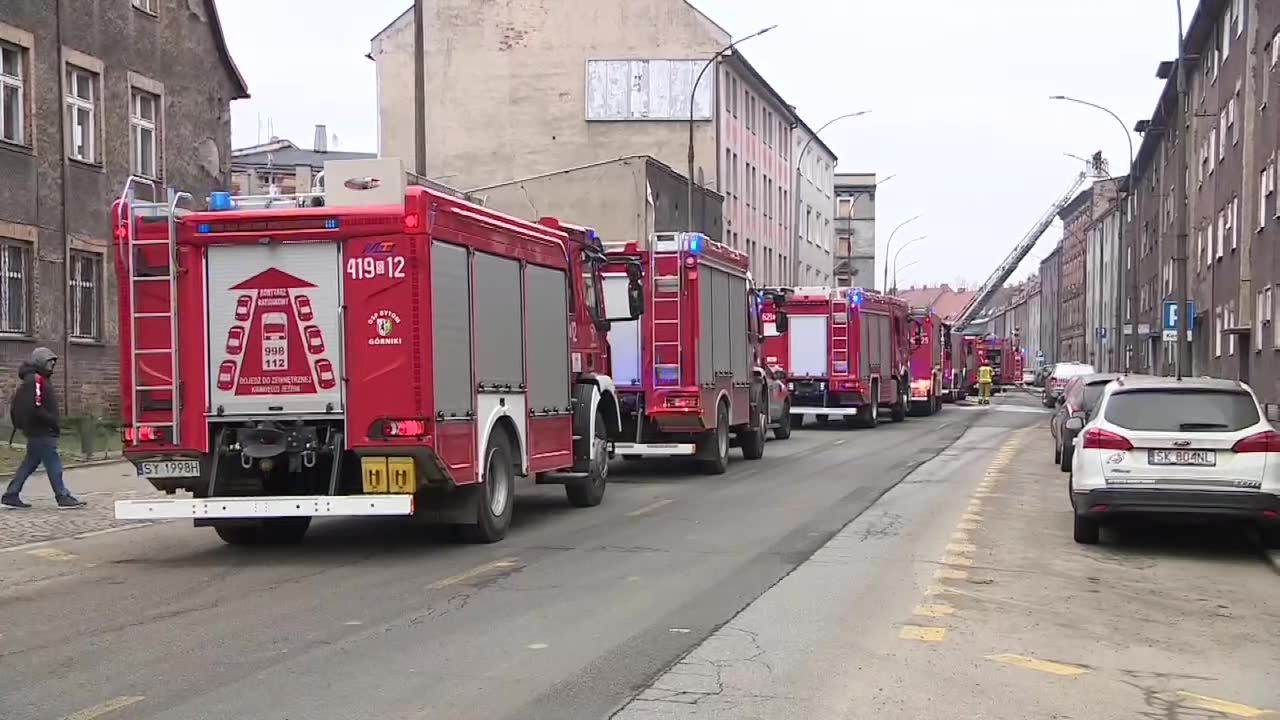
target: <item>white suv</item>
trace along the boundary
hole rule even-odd
[[[1084,425],[1079,417],[1067,420],[1078,428],[1071,468],[1071,502],[1075,513],[1074,534],[1076,542],[1091,544],[1099,541],[1100,523],[1114,515],[1160,513],[1233,516],[1258,522],[1268,543],[1274,544],[1280,535],[1280,434],[1267,422],[1251,389],[1241,382],[1224,380],[1127,377],[1109,383],[1093,419]]]

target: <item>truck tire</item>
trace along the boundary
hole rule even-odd
[[[789,438],[791,434],[795,416],[790,413],[790,401],[785,402],[778,426],[773,430],[774,438],[778,440],[785,440]]]
[[[225,543],[238,546],[278,545],[297,544],[303,540],[309,528],[311,517],[287,517],[264,520],[261,525],[215,525],[215,531]]]
[[[1056,438],[1054,441],[1054,459],[1053,461],[1055,465],[1060,465],[1062,461],[1062,446]]]
[[[903,422],[906,418],[909,405],[909,397],[907,387],[901,380],[897,380],[897,402],[891,408],[891,413],[890,417],[892,422],[897,423]]]
[[[1060,454],[1060,462],[1059,466],[1062,472],[1070,472],[1072,468],[1074,445],[1070,445],[1063,442]]]
[[[475,489],[476,523],[462,526],[462,536],[472,543],[495,543],[504,538],[511,522],[515,497],[515,474],[509,437],[505,429],[495,428],[488,443],[483,466],[484,479]]]
[[[710,433],[706,433],[699,442],[698,455],[703,473],[713,475],[723,474],[727,471],[728,463],[729,439],[729,417],[727,404],[721,402],[718,407],[716,428]]]
[[[592,443],[592,454],[588,472],[581,476],[569,479],[564,486],[568,502],[574,507],[595,507],[601,503],[606,490],[609,468],[608,443],[605,417],[601,411],[597,409],[594,424],[595,428]]]
[[[857,414],[853,416],[846,416],[846,426],[868,429],[875,428],[879,422],[879,383],[872,383],[871,402],[858,408]]]
[[[768,429],[768,414],[766,408],[758,408],[756,414],[757,420],[745,431],[739,434],[739,442],[744,459],[751,460],[761,459],[764,455]]]

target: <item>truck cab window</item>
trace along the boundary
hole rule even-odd
[[[590,254],[582,250],[581,257],[581,271],[583,280],[582,285],[584,295],[583,299],[593,320],[598,321],[603,318],[600,302],[602,295],[601,286],[602,280],[598,265]]]

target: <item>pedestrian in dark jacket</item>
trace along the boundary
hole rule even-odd
[[[0,501],[0,505],[7,508],[28,508],[32,506],[20,499],[20,494],[27,479],[42,464],[49,478],[59,508],[80,508],[85,504],[70,494],[63,481],[63,469],[58,450],[58,441],[60,434],[60,415],[57,395],[51,380],[58,359],[55,353],[42,346],[33,351],[29,360],[23,363],[19,370],[20,385],[13,399],[10,416],[15,428],[22,431],[27,440],[25,457]]]

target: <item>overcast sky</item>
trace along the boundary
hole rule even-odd
[[[1121,127],[1100,111],[1047,100],[1054,93],[1077,96],[1112,108],[1129,127],[1152,111],[1161,84],[1154,76],[1157,62],[1176,56],[1177,22],[1174,0],[787,0],[694,0],[694,4],[738,37],[775,23],[779,28],[740,49],[813,128],[847,111],[871,110],[872,114],[833,125],[822,137],[840,157],[839,170],[895,175],[878,193],[878,264],[883,269],[885,243],[895,225],[915,215],[923,216],[898,233],[895,245],[927,233],[928,238],[901,251],[899,285],[983,280],[1071,182],[1083,165],[1062,153],[1084,156],[1101,149],[1117,175],[1126,171],[1128,150]],[[310,148],[315,123],[326,123],[340,150],[376,151],[374,64],[365,57],[371,37],[412,4],[407,0],[217,0],[231,52],[247,81],[252,98],[232,104],[233,145],[246,146],[274,134]],[[1061,236],[1060,225],[1054,225],[1014,277],[1028,275]],[[1197,0],[1185,0],[1188,20]]]

